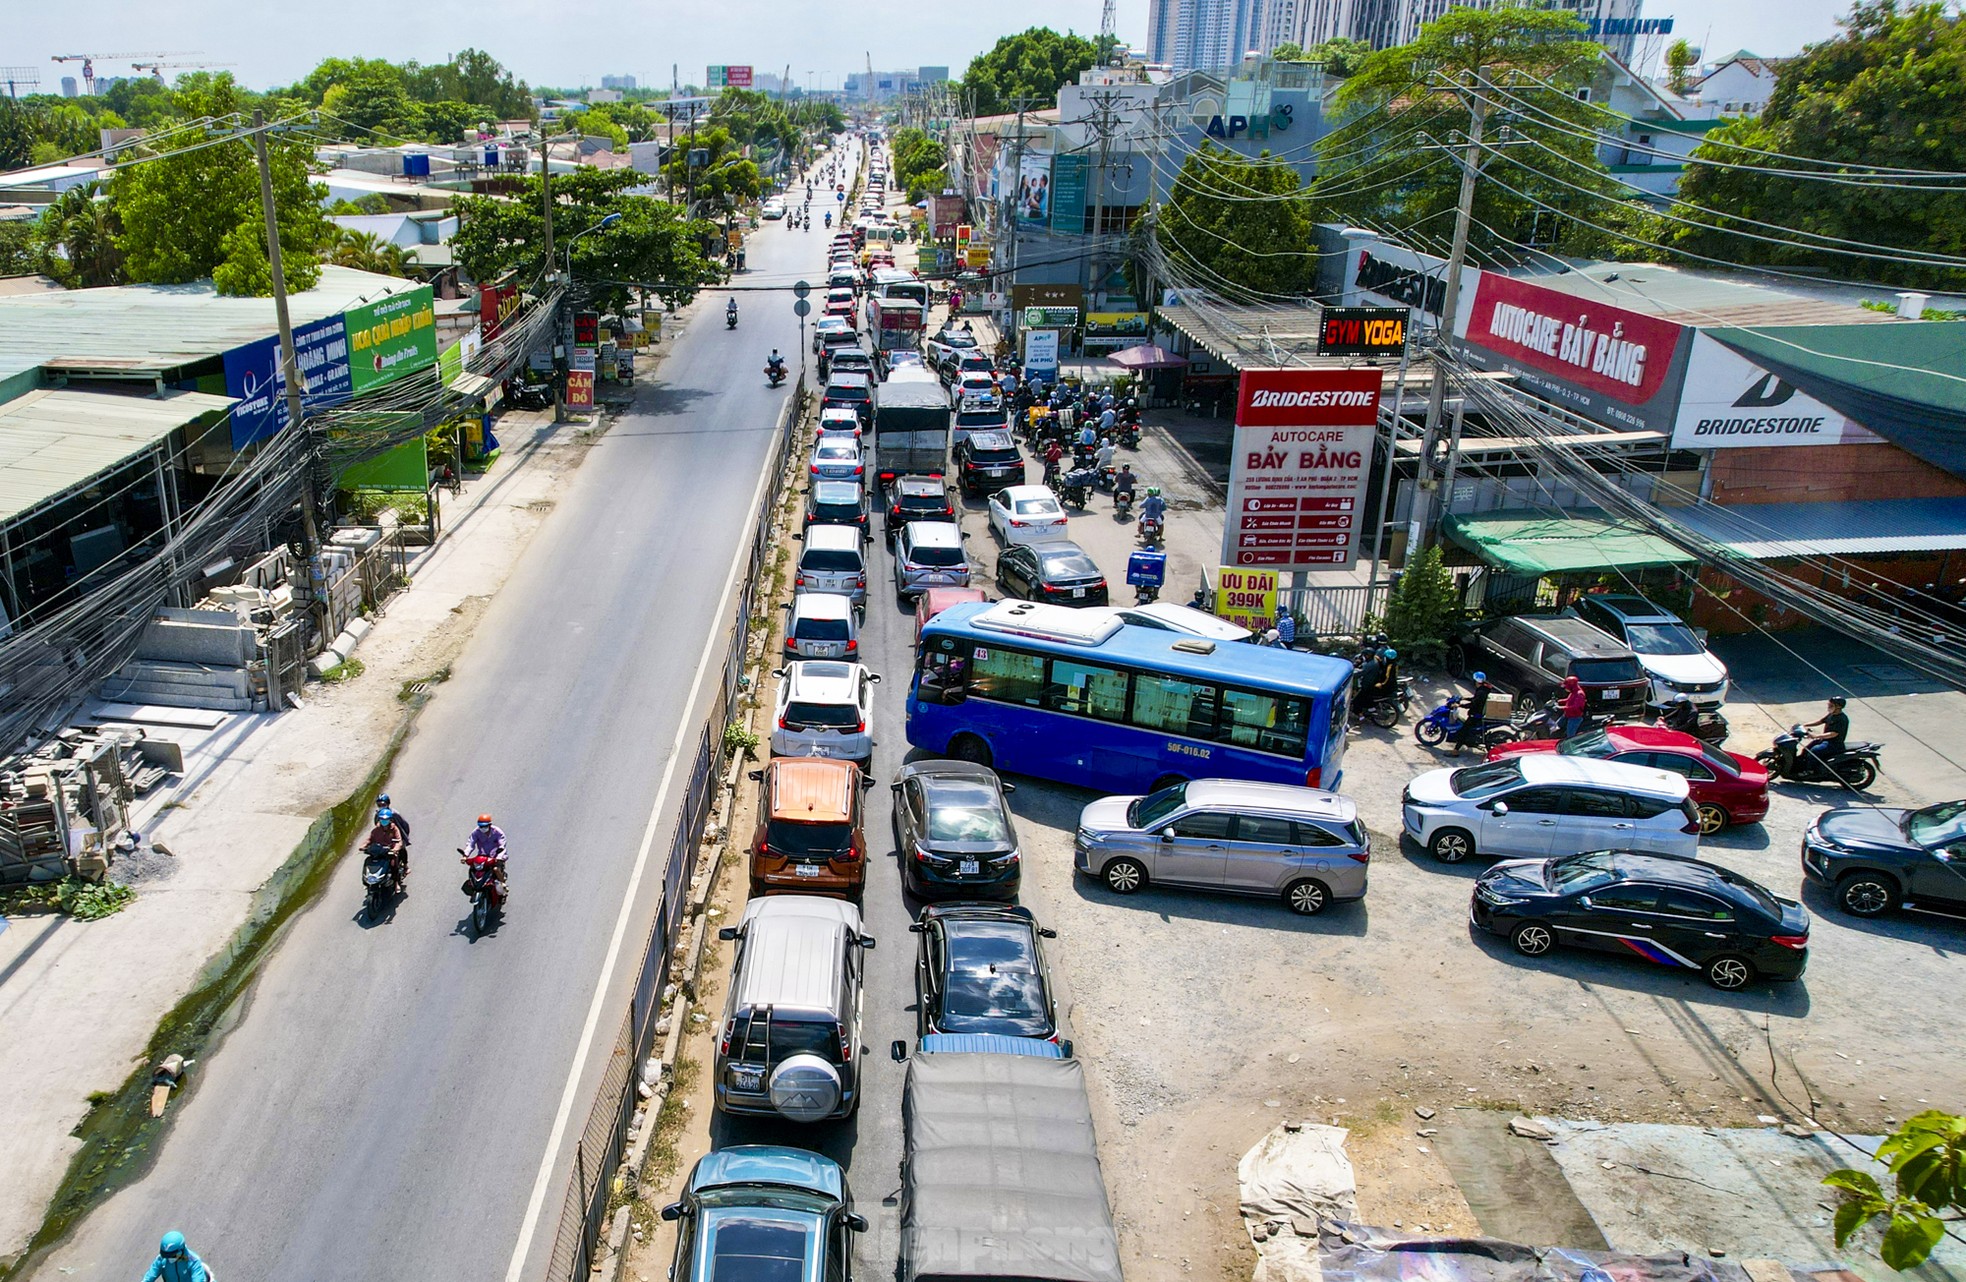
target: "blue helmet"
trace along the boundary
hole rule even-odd
[[[1390,662],[1398,659],[1398,652],[1393,647],[1386,647],[1382,652],[1382,657]]]
[[[1482,671],[1477,671],[1472,674],[1473,680],[1478,683],[1487,681],[1487,677],[1486,673]]]
[[[160,1254],[166,1257],[182,1257],[188,1250],[185,1237],[181,1232],[174,1230],[165,1233],[160,1242]]]
[[[393,811],[385,805],[377,810],[375,820],[378,825],[386,825],[390,824],[394,817]]]

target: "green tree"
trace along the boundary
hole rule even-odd
[[[1729,123],[1708,133],[1693,157],[1742,167],[1689,164],[1672,214],[1724,230],[1670,225],[1673,245],[1709,257],[1749,264],[1809,268],[1891,283],[1952,289],[1966,285],[1966,273],[1884,258],[1859,258],[1810,247],[1808,236],[1833,237],[1887,250],[1966,256],[1966,189],[1908,190],[1886,185],[1839,186],[1765,171],[1834,173],[1839,165],[1961,172],[1966,163],[1966,24],[1939,2],[1898,8],[1888,0],[1859,4],[1842,21],[1842,33],[1785,63],[1769,104],[1759,117]],[[1809,234],[1799,239],[1734,221],[1738,216]],[[1723,229],[1734,229],[1804,244],[1769,243]],[[1765,153],[1812,158],[1825,164],[1809,165]]]
[[[212,276],[221,293],[270,293],[270,274],[267,270],[258,173],[252,145],[247,139],[232,140],[117,169],[109,190],[112,206],[121,224],[114,241],[124,255],[129,280],[176,284]],[[332,230],[319,205],[326,190],[313,182],[310,144],[275,134],[268,139],[286,281],[290,289],[305,290],[318,282],[321,252],[332,242]],[[218,76],[205,88],[182,89],[173,94],[177,114],[189,117],[220,117],[239,110],[239,96],[229,76]]]
[[[582,169],[552,178],[557,253],[563,256],[570,238],[612,214],[621,214],[618,224],[579,239],[573,246],[572,274],[595,289],[605,305],[618,308],[628,301],[631,286],[644,286],[668,302],[687,302],[704,286],[722,279],[721,267],[703,255],[702,247],[721,240],[720,230],[709,222],[687,219],[675,205],[627,192],[647,179],[635,171]],[[515,269],[530,278],[545,269],[541,181],[533,176],[513,197],[486,196],[460,198],[454,206],[461,223],[451,242],[457,261],[474,280],[492,280]]]
[[[341,136],[359,142],[388,146],[420,132],[423,124],[417,108],[405,90],[400,73],[393,67],[383,70],[368,69],[327,89],[319,105],[327,126]]]
[[[905,127],[895,131],[891,138],[896,176],[911,202],[918,201],[931,192],[941,192],[947,183],[945,146],[916,127]]]
[[[32,162],[34,148],[38,139],[37,114],[32,107],[7,98],[0,98],[0,169],[10,170],[29,166]]]
[[[34,240],[40,252],[41,271],[70,288],[95,287],[123,283],[123,254],[116,241],[121,230],[119,214],[104,197],[99,183],[90,182],[66,190],[43,212],[34,229]]]
[[[1238,289],[1271,294],[1308,293],[1314,280],[1316,259],[1309,251],[1312,229],[1311,208],[1296,172],[1264,152],[1254,161],[1207,143],[1185,160],[1166,202],[1157,212],[1150,231],[1179,281],[1212,289]]]
[[[1307,61],[1304,49],[1297,42],[1292,41],[1276,46],[1270,53],[1270,57],[1275,61],[1296,62]]]
[[[1852,1169],[1833,1171],[1822,1183],[1840,1191],[1841,1202],[1834,1219],[1835,1242],[1840,1249],[1866,1225],[1882,1224],[1879,1256],[1888,1267],[1902,1271],[1924,1263],[1945,1232],[1943,1216],[1955,1218],[1966,1209],[1966,1118],[1933,1110],[1913,1115],[1879,1145],[1874,1156],[1891,1175],[1895,1189],[1888,1195],[1869,1173]]]
[[[993,47],[971,61],[963,76],[962,86],[972,97],[976,115],[996,115],[1016,110],[1020,97],[1031,110],[1055,106],[1060,87],[1075,82],[1079,74],[1096,64],[1096,43],[1071,33],[1060,34],[1046,27],[1035,27],[999,39]]]
[[[18,222],[0,222],[0,277],[27,275],[40,271],[42,263],[33,224]]]
[[[484,110],[471,104],[455,100],[440,100],[415,104],[418,135],[434,143],[457,144],[466,141],[468,135],[487,114]]]
[[[1314,45],[1304,51],[1303,60],[1323,64],[1329,77],[1341,79],[1354,75],[1373,51],[1369,42],[1343,37],[1335,37]]]
[[[1685,38],[1677,38],[1668,46],[1665,56],[1668,86],[1674,94],[1683,95],[1687,92],[1690,70],[1695,60],[1692,46]]]
[[[1454,582],[1443,561],[1439,546],[1430,546],[1406,565],[1388,599],[1383,624],[1385,634],[1403,656],[1417,663],[1432,664],[1443,659],[1449,629],[1461,611]]]
[[[763,181],[757,165],[745,157],[741,147],[728,129],[720,126],[696,131],[693,147],[707,152],[706,163],[694,169],[694,199],[711,209],[728,212],[746,201],[757,199],[763,190]],[[664,175],[678,193],[688,191],[691,180],[686,154],[691,145],[687,143],[675,149],[675,156],[664,168]]]
[[[1313,189],[1320,218],[1404,231],[1419,245],[1446,244],[1462,178],[1450,140],[1469,136],[1474,96],[1489,103],[1486,137],[1497,141],[1505,107],[1509,147],[1494,147],[1475,157],[1485,177],[1476,187],[1470,243],[1478,258],[1494,248],[1530,241],[1583,252],[1606,252],[1623,222],[1640,216],[1621,202],[1589,139],[1592,110],[1574,96],[1601,64],[1602,48],[1580,36],[1585,26],[1569,11],[1505,7],[1489,10],[1457,8],[1423,27],[1414,42],[1371,53],[1339,87],[1335,103],[1345,122],[1318,142],[1319,170]],[[1545,216],[1539,237],[1537,215],[1553,207],[1611,229],[1596,233],[1559,216]],[[1533,112],[1497,95],[1501,91],[1535,107]]]
[[[415,252],[386,241],[372,233],[341,227],[330,259],[334,264],[378,274],[406,277],[416,260]]]

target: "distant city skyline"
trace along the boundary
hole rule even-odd
[[[468,44],[484,48],[530,85],[601,87],[603,76],[633,76],[642,87],[666,87],[674,64],[681,82],[700,84],[708,64],[746,64],[776,77],[789,65],[793,85],[839,89],[848,74],[865,70],[869,53],[876,69],[947,65],[954,77],[1002,35],[1046,25],[1090,36],[1098,30],[1102,0],[1002,0],[987,6],[928,6],[908,0],[866,0],[849,11],[796,0],[724,0],[684,26],[675,22],[671,3],[624,8],[597,0],[565,0],[548,12],[529,0],[431,0],[413,7],[376,0],[345,0],[329,24],[277,16],[242,24],[235,0],[76,0],[61,6],[24,6],[9,17],[9,60],[42,67],[39,92],[60,93],[61,76],[77,74],[80,64],[49,62],[51,55],[108,50],[198,51],[174,60],[222,62],[245,86],[264,88],[292,83],[328,56],[440,62]],[[1760,0],[1714,0],[1684,9],[1671,0],[1645,0],[1644,16],[1676,18],[1676,32],[1714,57],[1743,47],[1765,56],[1783,56],[1833,34],[1849,0],[1799,0],[1777,7]],[[1119,0],[1118,35],[1132,47],[1146,47],[1149,0]],[[97,63],[98,77],[132,75],[129,58]]]

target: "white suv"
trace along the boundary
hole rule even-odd
[[[872,686],[881,679],[859,663],[815,660],[794,662],[781,670],[770,751],[773,756],[801,756],[852,760],[864,770],[870,765],[872,750]]]
[[[1476,855],[1515,858],[1550,858],[1600,850],[1617,850],[1693,859],[1701,826],[1684,777],[1663,770],[1555,753],[1527,753],[1462,768],[1434,770],[1412,780],[1402,795],[1403,832],[1443,862],[1457,863]]]

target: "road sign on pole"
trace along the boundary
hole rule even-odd
[[[810,292],[811,288],[810,284],[804,280],[800,280],[792,287],[796,298],[803,300],[807,298]]]
[[[808,299],[801,297],[794,301],[793,310],[796,315],[802,318],[810,314],[811,310],[811,305]]]

